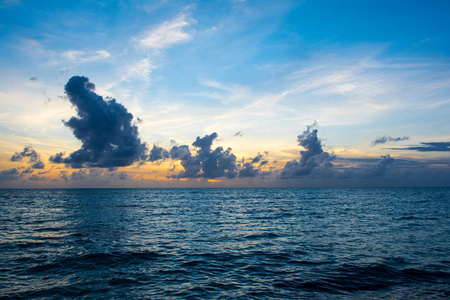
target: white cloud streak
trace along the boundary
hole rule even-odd
[[[180,16],[170,21],[166,21],[154,29],[146,33],[144,37],[138,41],[139,46],[144,49],[155,49],[159,50],[168,48],[176,44],[182,43],[191,40],[192,36],[187,32],[184,31],[185,27],[189,26],[190,22],[186,18],[185,14],[181,14]]]
[[[63,58],[73,62],[82,63],[90,62],[108,58],[109,56],[110,58],[110,53],[104,50],[98,50],[93,53],[89,53],[82,51],[74,50],[70,50],[72,51],[67,51],[62,53],[61,55]]]

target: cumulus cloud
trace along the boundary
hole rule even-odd
[[[390,148],[393,150],[410,150],[422,152],[446,152],[450,151],[450,142],[424,142],[420,143],[420,146],[412,146],[400,148]]]
[[[397,142],[402,141],[409,140],[409,137],[406,136],[402,137],[397,137],[383,136],[374,140],[371,144],[373,146],[375,146],[379,144],[384,144],[388,142]]]
[[[243,165],[243,166],[239,171],[239,176],[240,178],[251,177],[256,177],[260,174],[260,170],[254,167],[252,163],[248,162]]]
[[[260,167],[268,163],[268,161],[264,159],[264,155],[260,153],[253,158],[249,158],[250,161],[244,163],[245,159],[242,160],[243,165],[241,167],[239,164],[239,176],[240,178],[249,177],[256,177],[260,175],[264,176],[269,175],[270,172],[262,172]],[[264,153],[268,154],[267,152]]]
[[[150,150],[149,157],[148,161],[153,162],[160,160],[163,160],[169,158],[169,152],[165,149],[154,144],[152,149]]]
[[[313,173],[320,173],[323,175],[329,172],[333,166],[332,162],[335,158],[335,156],[323,150],[321,140],[317,137],[318,130],[313,127],[317,127],[317,123],[312,124],[314,125],[307,126],[307,129],[302,134],[298,136],[298,142],[305,150],[300,152],[301,157],[299,161],[295,160],[288,161],[284,167],[281,174],[281,178],[293,178],[312,174]]]
[[[202,138],[198,137],[192,145],[197,149],[196,155],[192,155],[188,146],[187,145],[173,146],[170,152],[170,156],[174,159],[180,160],[184,170],[177,175],[169,176],[169,178],[205,178],[212,179],[220,177],[233,178],[237,176],[236,156],[231,151],[231,147],[225,150],[221,147],[217,147],[213,151],[211,147],[213,142],[217,138],[218,134],[214,132],[210,135],[206,135]]]
[[[73,117],[63,123],[73,131],[74,136],[82,142],[81,148],[64,158],[62,153],[58,153],[49,158],[52,163],[63,163],[74,168],[92,167],[109,168],[122,167],[131,165],[135,162],[142,160],[147,150],[146,144],[140,141],[137,126],[132,124],[133,116],[125,107],[114,99],[109,99],[105,100],[94,92],[95,86],[87,77],[77,76],[71,77],[65,86],[65,91],[70,101],[77,110],[77,117]]]
[[[41,161],[40,156],[33,148],[30,144],[30,146],[25,146],[22,152],[17,152],[12,156],[10,160],[14,162],[17,161],[21,161],[23,158],[28,157],[28,162],[31,166],[31,168],[36,169],[43,169],[45,168],[45,164]]]

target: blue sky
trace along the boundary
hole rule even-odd
[[[10,1],[0,3],[1,68],[0,93],[1,108],[0,113],[0,185],[6,187],[23,187],[121,186],[125,187],[190,186],[392,186],[448,185],[450,156],[450,125],[449,120],[450,94],[450,3],[446,1],[124,1]],[[76,129],[61,122],[77,115],[77,109],[63,87],[75,75],[88,77],[95,86],[95,95],[114,98],[134,115],[133,124],[138,128],[140,141],[150,150],[154,144],[170,152],[173,146],[187,145],[195,158],[200,148],[192,145],[196,139],[217,133],[211,151],[220,146],[225,150],[230,147],[235,158],[234,177],[211,175],[204,169],[188,177],[182,161],[169,155],[157,161],[140,161],[133,156],[133,163],[113,170],[91,163],[75,169],[69,164],[49,162],[49,158],[62,151],[66,156],[88,146],[73,134]],[[303,147],[299,138],[306,131],[317,136],[321,151],[330,154],[330,168],[317,156],[311,156],[308,167],[301,165]],[[45,165],[43,169],[32,169],[25,150],[23,159],[12,161],[11,156],[31,146]],[[285,165],[290,161],[297,161],[298,172],[288,173]],[[264,157],[265,164],[252,162],[259,154]],[[111,148],[121,149],[112,141]],[[390,164],[377,170],[385,162]]]

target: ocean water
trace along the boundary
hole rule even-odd
[[[0,190],[0,298],[55,299],[67,298],[190,299],[437,299],[450,298],[450,189],[98,189],[80,190]]]

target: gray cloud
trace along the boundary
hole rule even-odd
[[[379,156],[382,158],[377,160],[375,164],[364,166],[359,166],[355,168],[348,168],[341,172],[335,175],[338,178],[356,178],[365,179],[369,178],[378,177],[384,174],[387,170],[391,168],[395,160],[388,154],[384,156]]]
[[[446,152],[450,151],[450,142],[423,142],[419,144],[422,146],[412,146],[400,148],[391,148],[389,149],[396,150],[410,150],[422,152]]]
[[[31,168],[36,169],[43,169],[45,168],[45,164],[40,160],[40,155],[35,151],[31,145],[24,147],[24,148],[22,152],[17,152],[12,156],[10,160],[15,162],[16,161],[20,161],[25,157],[29,157],[28,162],[31,166]]]
[[[160,160],[163,160],[169,158],[169,152],[165,149],[154,144],[152,149],[150,150],[149,157],[148,161],[153,162]]]
[[[184,170],[177,175],[169,176],[169,178],[198,178],[202,177],[211,179],[220,177],[233,178],[237,176],[236,156],[231,152],[231,148],[224,150],[221,146],[213,150],[211,148],[213,141],[217,138],[218,134],[214,132],[210,135],[205,135],[203,138],[197,137],[195,141],[192,145],[198,149],[196,155],[192,155],[187,145],[173,146],[170,152],[170,156],[174,159],[180,160]]]
[[[240,131],[239,131],[235,134],[233,135],[236,136],[242,137],[243,135],[244,134]]]
[[[379,137],[372,142],[371,145],[374,146],[375,146],[379,144],[384,144],[388,142],[397,142],[402,141],[409,140],[409,137],[406,136],[402,137],[398,137],[382,136],[383,137]]]
[[[28,167],[28,168],[21,172],[21,174],[31,174],[35,171],[30,167]]]
[[[60,171],[59,177],[65,181],[66,182],[70,181],[69,180],[69,177],[67,175],[67,171]]]
[[[51,179],[47,177],[42,177],[34,174],[27,179],[30,181],[38,181],[36,182],[42,181],[46,181]]]
[[[252,159],[252,163],[256,163],[260,162],[263,158],[263,155],[259,153],[257,156]]]
[[[317,126],[317,122],[312,125],[306,127],[308,128],[300,135],[299,135],[297,140],[300,146],[306,149],[300,152],[301,157],[299,161],[293,160],[287,162],[281,174],[281,178],[293,178],[312,174],[313,173],[319,173],[323,175],[328,175],[333,166],[332,162],[335,158],[335,156],[323,150],[321,141],[317,135],[318,130],[313,128]]]
[[[252,163],[248,162],[243,165],[243,166],[244,167],[239,170],[239,176],[240,178],[251,177],[256,177],[260,174],[260,170],[255,168]]]
[[[18,170],[17,168],[13,168],[11,169],[0,171],[0,182],[5,181],[12,181],[17,180],[22,176]]]
[[[56,163],[64,163],[73,168],[92,167],[111,168],[128,166],[143,159],[147,150],[145,143],[141,142],[138,133],[138,127],[132,124],[133,116],[122,104],[117,103],[115,99],[109,99],[105,100],[94,92],[96,86],[87,79],[89,78],[78,76],[71,77],[65,86],[65,91],[70,101],[75,107],[77,111],[77,117],[73,117],[63,123],[73,131],[74,136],[82,142],[82,148],[72,153],[64,159],[62,153],[56,154],[50,158],[50,161]]]
[[[262,172],[260,167],[268,163],[268,161],[264,160],[264,155],[260,153],[253,158],[250,158],[250,162],[248,162],[244,163],[245,160],[243,158],[242,163],[243,163],[242,168],[239,164],[240,169],[239,170],[239,176],[240,178],[249,177],[265,176],[269,175],[270,172],[266,171],[267,172]],[[255,164],[259,164],[259,165],[255,167]],[[266,155],[269,152],[265,152]]]

